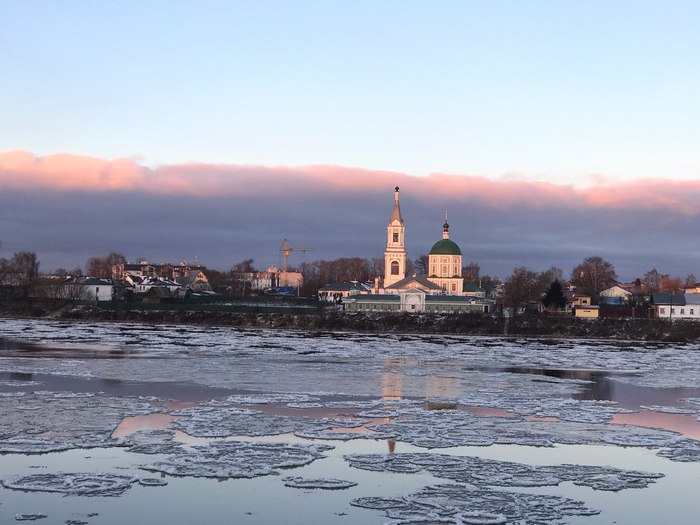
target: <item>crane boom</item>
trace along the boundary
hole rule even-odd
[[[294,248],[289,246],[287,239],[284,239],[283,245],[280,251],[283,255],[283,271],[286,273],[288,269],[288,258],[291,252],[313,252],[315,248]]]

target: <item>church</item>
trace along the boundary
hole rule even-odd
[[[458,245],[450,239],[449,226],[446,216],[442,229],[442,237],[432,247],[428,255],[428,275],[406,275],[405,225],[401,213],[399,198],[399,186],[395,187],[393,207],[387,228],[386,248],[384,258],[385,268],[383,284],[376,281],[371,294],[352,294],[342,300],[347,311],[396,311],[436,313],[492,313],[494,309],[494,302],[466,291],[462,272],[462,252]]]

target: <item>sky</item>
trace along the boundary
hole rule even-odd
[[[700,275],[698,236],[700,229],[700,4],[694,1],[431,1],[92,2],[0,1],[0,258],[22,250],[36,251],[44,271],[84,264],[90,256],[118,252],[155,261],[197,260],[220,270],[251,257],[259,268],[278,263],[282,239],[316,251],[293,254],[290,263],[351,256],[382,257],[394,186],[400,185],[409,257],[425,254],[440,236],[445,209],[449,213],[452,237],[461,246],[465,260],[479,263],[483,272],[505,277],[518,265],[540,270],[559,265],[567,275],[582,258],[598,254],[614,264],[621,279],[631,280],[655,266],[661,273]]]

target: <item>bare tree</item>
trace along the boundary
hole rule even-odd
[[[574,284],[583,292],[592,296],[596,296],[603,290],[615,284],[617,280],[616,272],[613,265],[598,256],[593,256],[587,258],[572,270],[571,279]]]
[[[426,275],[428,274],[428,263],[429,259],[428,256],[424,254],[425,255],[421,255],[413,261],[414,269],[417,274]]]
[[[470,262],[470,263],[462,268],[462,275],[465,283],[479,283],[480,277],[480,267],[478,263],[474,262]]]
[[[659,283],[659,291],[665,293],[669,293],[674,294],[682,292],[684,288],[682,279],[678,276],[672,277],[666,274],[661,276]]]
[[[35,283],[39,275],[39,264],[35,252],[16,252],[9,261],[6,259],[0,259],[0,283],[15,290],[20,297],[27,297],[32,287]]]
[[[522,308],[530,301],[538,299],[537,284],[539,274],[524,267],[519,267],[514,269],[510,277],[507,278],[504,284],[504,295],[503,302],[504,306],[512,310],[513,315],[517,315]]]
[[[116,266],[125,264],[127,262],[125,257],[122,253],[112,252],[106,256],[102,257],[95,256],[89,259],[86,266],[87,274],[92,277],[108,279],[113,278],[113,268]]]
[[[661,276],[655,267],[649,271],[646,272],[642,280],[643,283],[648,293],[651,293],[659,291],[660,285]]]

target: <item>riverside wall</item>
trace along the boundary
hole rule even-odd
[[[313,331],[351,331],[381,333],[447,334],[485,336],[573,338],[599,338],[637,341],[683,342],[700,341],[700,321],[621,318],[580,319],[567,316],[527,315],[511,318],[473,314],[352,313],[331,309],[296,309],[269,311],[263,309],[243,311],[209,310],[200,308],[160,309],[156,308],[142,309],[112,308],[84,305],[64,305],[57,308],[33,303],[0,306],[0,317],[42,318],[69,321],[96,321],[146,323],[190,324],[247,328],[282,329]]]

